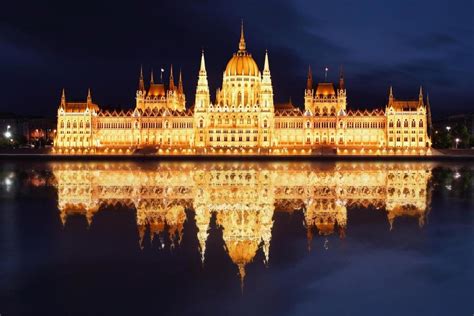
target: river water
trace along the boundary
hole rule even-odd
[[[173,315],[472,315],[474,286],[474,163],[394,162],[140,162],[85,162],[17,163],[3,162],[0,173],[0,315],[135,315],[143,313]]]

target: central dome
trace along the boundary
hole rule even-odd
[[[228,76],[236,75],[259,76],[260,74],[258,67],[255,61],[250,54],[246,53],[241,53],[240,51],[232,57],[228,63],[226,67],[225,74]]]
[[[246,46],[243,29],[243,25],[242,23],[241,31],[241,35],[239,45],[239,49],[237,53],[235,53],[228,63],[225,70],[225,75],[228,76],[240,75],[251,76],[260,76],[260,72],[258,67],[255,61],[251,55],[246,50]]]

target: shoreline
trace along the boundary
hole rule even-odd
[[[385,156],[363,155],[265,155],[244,155],[240,156],[224,155],[147,155],[143,154],[115,155],[66,155],[43,153],[0,153],[0,160],[33,160],[56,161],[248,161],[411,161],[474,161],[474,154],[455,155],[453,154],[442,154],[422,156],[407,155],[405,156]]]

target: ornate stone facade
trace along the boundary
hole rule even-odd
[[[314,87],[310,69],[304,96],[304,111],[292,105],[274,106],[272,81],[268,53],[266,52],[262,73],[247,48],[242,27],[238,50],[229,61],[223,75],[222,88],[217,90],[215,103],[211,102],[204,53],[202,53],[194,104],[190,109],[185,107],[186,102],[180,73],[178,86],[175,85],[172,68],[168,85],[156,84],[152,73],[148,91],[145,87],[142,70],[140,74],[135,109],[126,111],[104,111],[92,102],[90,90],[86,102],[80,103],[67,102],[64,90],[58,112],[58,123],[54,152],[61,154],[95,153],[120,154],[132,153],[143,148],[148,148],[159,154],[191,155],[196,154],[225,154],[232,155],[251,154],[274,155],[305,155],[327,153],[337,154],[388,155],[430,155],[431,140],[429,134],[430,117],[429,102],[425,103],[421,87],[418,100],[410,101],[395,100],[391,87],[388,102],[385,109],[369,110],[353,110],[347,108],[347,93],[342,73],[337,90],[331,82],[320,82]]]

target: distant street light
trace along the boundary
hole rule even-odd
[[[4,137],[10,140],[11,140],[12,134],[10,130],[11,126],[9,125],[8,124],[7,129],[4,133]]]
[[[451,128],[450,126],[446,126],[446,130],[449,132]]]
[[[458,143],[459,145],[460,140],[461,139],[457,138],[455,140],[456,148],[455,146],[456,150],[458,147]]]

